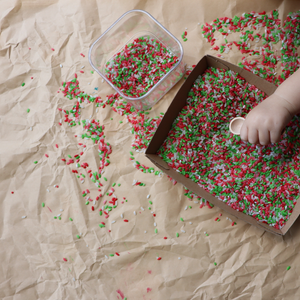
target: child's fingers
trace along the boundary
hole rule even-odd
[[[254,129],[253,126],[249,128],[248,131],[248,141],[253,144],[257,144],[259,140],[258,139],[258,132],[255,127]]]
[[[259,134],[259,143],[262,145],[266,145],[270,143],[270,134],[269,130],[265,129],[266,128],[261,128],[259,131],[258,136]]]
[[[245,121],[244,124],[243,124],[240,132],[240,136],[243,141],[248,141],[248,130],[246,124],[245,126]]]
[[[270,133],[270,139],[271,143],[276,143],[280,141],[281,135],[281,131],[277,130],[272,130]]]

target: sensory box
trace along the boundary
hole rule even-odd
[[[205,55],[199,62],[189,76],[177,93],[164,116],[145,153],[147,158],[165,173],[177,181],[181,183],[192,192],[240,219],[262,229],[277,235],[285,235],[286,233],[298,217],[300,212],[300,205],[298,200],[294,206],[292,213],[288,219],[281,228],[277,229],[269,225],[257,220],[253,217],[235,209],[217,198],[193,181],[169,166],[157,153],[159,149],[163,144],[166,139],[174,121],[177,117],[187,102],[188,95],[196,79],[210,67],[226,70],[232,70],[242,77],[250,84],[254,85],[268,96],[274,93],[276,86],[252,73],[226,61],[210,55]]]

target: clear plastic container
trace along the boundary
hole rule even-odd
[[[180,79],[183,75],[185,70],[185,65],[182,60],[183,54],[183,48],[179,41],[166,29],[148,13],[142,10],[130,10],[124,14],[107,29],[91,46],[89,52],[89,61],[94,70],[127,101],[134,105],[137,110],[145,110],[149,109],[165,95]],[[178,56],[178,61],[147,93],[140,97],[136,98],[130,97],[121,92],[118,87],[108,80],[105,75],[105,69],[106,63],[112,59],[115,54],[121,51],[124,47],[135,39],[143,36],[149,36],[158,40],[174,55]]]

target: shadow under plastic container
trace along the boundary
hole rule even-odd
[[[156,103],[180,80],[184,73],[185,69],[185,65],[182,60],[183,54],[183,49],[179,41],[166,29],[148,13],[142,10],[132,10],[127,12],[123,15],[106,30],[91,46],[89,52],[89,61],[94,70],[127,101],[133,105],[138,110],[145,110],[150,109]],[[159,40],[172,54],[178,57],[178,62],[144,95],[136,98],[127,96],[115,85],[106,78],[105,73],[106,63],[112,59],[114,55],[124,49],[125,45],[131,43],[134,39],[146,36]]]

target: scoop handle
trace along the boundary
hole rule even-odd
[[[229,127],[230,132],[237,135],[240,135],[240,131],[244,121],[245,121],[245,118],[241,117],[235,117],[237,118],[233,118],[230,122]]]

